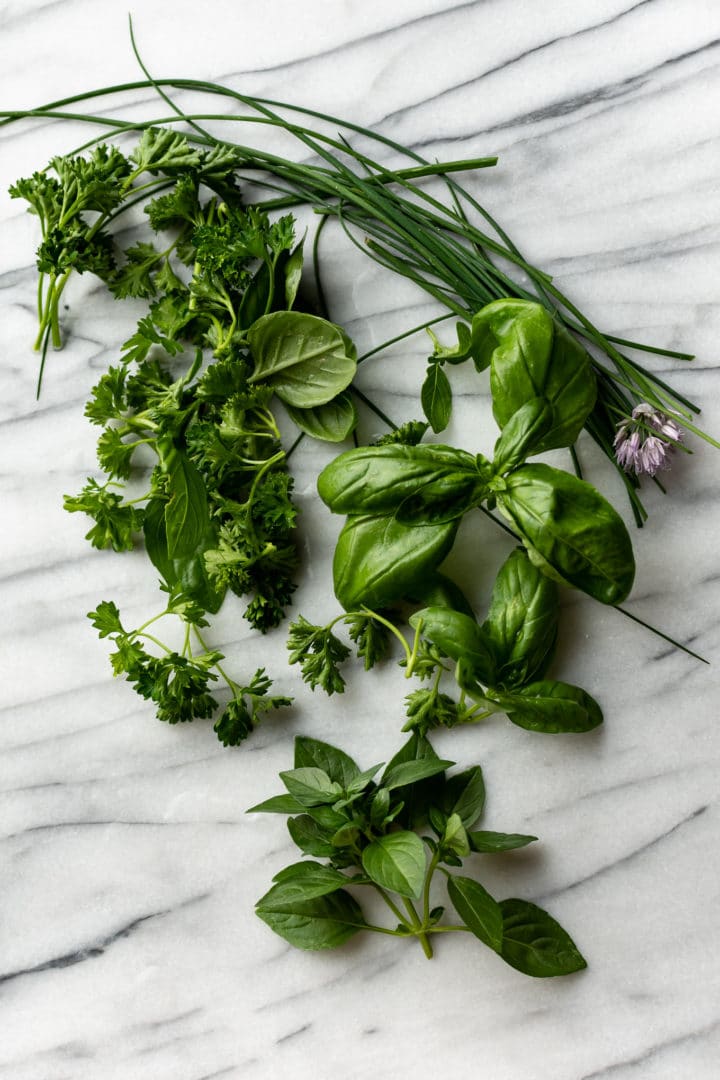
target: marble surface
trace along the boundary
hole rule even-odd
[[[344,698],[313,696],[287,667],[282,632],[256,639],[230,603],[213,626],[212,637],[238,671],[265,663],[297,705],[238,750],[223,750],[203,723],[177,729],[158,724],[126,685],[111,679],[105,644],[97,640],[84,615],[106,596],[133,615],[154,610],[154,575],[141,553],[120,556],[87,548],[84,521],[62,512],[62,493],[77,490],[94,468],[94,433],[81,416],[84,398],[127,334],[127,318],[92,280],[77,280],[68,294],[65,350],[50,356],[43,396],[35,402],[33,219],[2,194],[0,224],[2,694],[0,789],[0,1077],[9,1080],[188,1080],[450,1075],[505,1080],[712,1080],[720,1051],[718,713],[720,702],[720,453],[697,440],[667,477],[668,496],[648,488],[649,524],[635,538],[639,571],[628,609],[688,642],[713,662],[702,666],[617,614],[566,592],[557,674],[595,693],[606,712],[604,730],[582,737],[536,737],[501,722],[437,739],[444,757],[484,766],[489,795],[485,826],[538,834],[536,850],[485,859],[482,879],[494,895],[524,895],[546,905],[572,933],[590,963],[580,976],[544,981],[524,979],[479,945],[443,939],[431,964],[414,945],[373,936],[326,955],[293,952],[253,915],[253,903],[292,852],[282,818],[244,815],[246,807],[278,790],[276,773],[291,763],[293,734],[301,732],[342,744],[366,766],[395,752],[405,687],[392,664],[372,678],[354,669]],[[705,428],[720,434],[720,181],[720,7],[711,0],[594,0],[538,4],[525,0],[361,0],[247,3],[148,0],[135,10],[137,37],[154,73],[217,79],[242,89],[323,109],[378,129],[432,157],[499,153],[500,167],[477,176],[477,193],[528,253],[605,329],[698,354],[691,366],[660,360],[655,365],[702,405]],[[127,37],[125,5],[106,0],[7,0],[0,4],[0,106],[17,108],[137,76]],[[433,314],[425,299],[328,235],[325,250],[332,313],[365,349]],[[329,453],[307,446],[296,460],[306,566],[296,608],[317,621],[335,611],[328,575],[334,528],[314,496],[314,478]],[[78,125],[53,123],[0,128],[0,190],[88,136]],[[361,385],[398,418],[413,416],[425,344],[415,341],[364,367]],[[458,370],[456,415],[448,441],[487,452],[494,440],[484,383]],[[478,601],[502,541],[476,525],[464,532],[455,563]],[[586,442],[581,448],[591,478],[616,502],[623,496],[610,469]],[[146,92],[137,93],[137,109],[158,111]]]

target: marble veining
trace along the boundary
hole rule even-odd
[[[712,661],[703,666],[618,614],[566,593],[556,673],[599,697],[605,729],[580,738],[534,736],[499,722],[437,736],[439,752],[463,765],[482,763],[489,791],[485,828],[536,833],[541,843],[510,856],[485,858],[480,877],[495,896],[521,895],[548,905],[588,957],[589,970],[563,980],[526,980],[485,950],[447,934],[430,965],[414,945],[370,935],[328,955],[296,953],[255,917],[252,904],[294,852],[281,818],[244,814],[247,807],[278,791],[277,772],[291,765],[293,735],[301,732],[341,744],[367,766],[397,749],[405,687],[391,664],[371,678],[353,669],[343,697],[314,696],[287,667],[283,631],[257,641],[233,603],[226,604],[208,635],[243,671],[266,665],[295,704],[236,751],[223,749],[203,723],[172,728],[158,724],[128,686],[115,680],[85,613],[107,596],[133,617],[153,610],[155,579],[142,554],[116,556],[84,545],[85,522],[62,511],[62,496],[95,470],[94,432],[81,416],[87,393],[127,335],[128,317],[91,278],[72,282],[63,315],[66,348],[49,356],[43,395],[36,401],[34,221],[3,193],[11,182],[89,137],[80,124],[43,122],[0,127],[0,279],[2,370],[0,402],[0,581],[3,595],[0,802],[0,1080],[366,1079],[377,1074],[529,1080],[715,1080],[720,1056],[718,709],[720,702],[719,452],[695,439],[665,479],[668,495],[648,489],[649,523],[635,538],[639,577],[626,609],[681,639]],[[720,434],[720,225],[720,6],[708,0],[594,0],[540,5],[524,0],[357,0],[250,3],[149,0],[132,13],[142,53],[156,75],[215,79],[249,92],[305,105],[378,130],[432,158],[498,153],[501,163],[473,180],[476,193],[519,244],[603,329],[698,354],[691,366],[656,358],[654,366],[702,407],[702,426]],[[1,107],[27,107],[100,85],[137,79],[123,6],[107,0],[0,3]],[[324,277],[332,311],[363,351],[435,314],[426,298],[368,261],[329,228],[323,240]],[[336,528],[317,501],[313,481],[333,451],[306,444],[294,459],[306,569],[294,607],[318,622],[335,612],[328,572]],[[426,342],[412,337],[363,365],[360,385],[399,421],[414,416]],[[487,453],[495,440],[486,383],[458,368],[450,442]],[[482,565],[507,549],[505,538],[464,526],[454,555],[456,572],[483,598]],[[587,476],[620,506],[622,486],[588,440],[580,448]],[[132,97],[143,116],[160,116],[166,107],[141,88]],[[98,99],[97,112],[123,113],[117,99]]]

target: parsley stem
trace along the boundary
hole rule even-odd
[[[141,637],[152,642],[164,651],[165,653],[169,654],[173,651],[157,638],[150,634],[136,630],[129,636],[136,637]]]
[[[421,637],[421,633],[423,624],[423,620],[419,618],[415,632],[412,650],[410,654],[405,675],[406,680],[412,675],[414,665],[418,655]]]
[[[239,684],[232,679],[227,674],[222,667],[218,660],[213,665],[226,683],[235,697],[241,688]],[[198,641],[207,654],[211,651],[209,647],[203,638],[197,626],[193,623],[193,630]]]

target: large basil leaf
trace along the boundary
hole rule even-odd
[[[356,427],[358,420],[358,414],[354,402],[348,393],[344,392],[325,404],[310,408],[297,408],[286,403],[286,408],[290,417],[300,430],[311,437],[319,440],[336,443],[344,441]]]
[[[336,892],[348,884],[348,878],[337,870],[312,861],[301,861],[285,868],[274,876],[273,880],[277,885],[273,897],[274,903],[301,900],[309,900]]]
[[[528,730],[554,734],[559,733],[579,733],[588,731],[602,723],[603,717],[599,706],[592,697],[580,688],[562,682],[540,681],[525,686],[511,694],[503,694],[490,691],[491,695],[502,707],[513,723]]]
[[[339,327],[319,317],[291,311],[279,311],[262,316],[247,330],[247,339],[254,362],[254,370],[249,382],[267,382],[282,401],[299,408],[311,408],[328,402],[348,386],[354,377],[357,359],[354,347]]]
[[[460,587],[451,579],[438,571],[433,574],[429,575],[426,580],[417,582],[407,598],[429,607],[441,606],[450,608],[463,613],[474,619],[473,609]]]
[[[551,660],[557,636],[559,606],[556,585],[533,565],[523,549],[516,549],[506,560],[498,573],[493,588],[488,615],[481,629],[489,640],[496,659],[497,669],[495,685],[501,687],[519,686],[544,674]]]
[[[548,977],[564,975],[583,969],[588,966],[572,940],[563,928],[546,912],[530,902],[517,899],[507,899],[500,902],[503,919],[503,935],[501,951],[502,958],[510,965],[526,975],[538,977]]]
[[[450,551],[458,528],[458,521],[435,525],[406,526],[389,516],[350,516],[339,536],[334,556],[333,571],[335,595],[342,606],[349,611],[364,605],[374,609],[385,607],[409,594],[417,582],[433,572]]]
[[[427,607],[413,614],[410,619],[410,625],[416,630],[419,626],[421,634],[435,644],[448,656],[455,661],[462,660],[468,664],[478,679],[485,684],[494,685],[495,679],[495,663],[491,644],[483,630],[474,619],[464,614],[445,607]]]
[[[318,493],[333,512],[346,514],[393,513],[406,522],[431,523],[460,516],[481,497],[484,488],[473,455],[444,445],[419,445],[391,444],[350,450],[340,455],[323,470],[318,478]]]
[[[438,799],[438,792],[442,790],[444,779],[440,773],[422,780],[418,780],[401,790],[402,809],[397,818],[398,823],[408,828],[421,828],[428,820],[428,807]],[[413,762],[438,762],[438,756],[428,739],[414,731],[408,740],[393,757],[387,765],[384,775],[393,774],[400,766]],[[381,786],[377,795],[381,795],[387,790]]]
[[[570,474],[543,464],[532,464],[521,467],[507,477],[505,490],[497,493],[498,506],[519,532],[533,563],[541,570],[607,604],[617,605],[626,598],[632,586],[635,569],[631,540],[622,519],[610,504],[589,484]]]
[[[342,890],[307,900],[287,898],[287,887],[281,883],[272,887],[256,904],[256,913],[271,929],[295,947],[307,950],[329,949],[341,945],[366,925],[361,908],[350,894]]]
[[[500,952],[503,946],[503,914],[500,906],[480,884],[472,879],[462,876],[448,875],[448,894],[461,919],[476,937],[496,952]]]
[[[480,358],[479,367],[486,367],[489,358],[491,371],[490,379],[494,417],[502,429],[517,411],[533,398],[542,397],[553,407],[552,423],[533,452],[570,445],[575,441],[595,403],[596,384],[589,354],[559,321],[555,319],[538,303],[516,299],[502,299],[489,304],[474,316],[472,332],[475,355]]]
[[[425,848],[421,839],[415,832],[399,831],[379,838],[367,846],[362,853],[362,866],[368,876],[378,885],[409,898],[418,898],[423,887],[426,865]]]

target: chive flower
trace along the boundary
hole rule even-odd
[[[615,454],[618,462],[626,471],[641,475],[655,476],[658,471],[669,468],[674,445],[682,440],[682,432],[675,420],[646,403],[641,403],[632,410],[631,417],[625,418],[619,425],[614,441]]]

